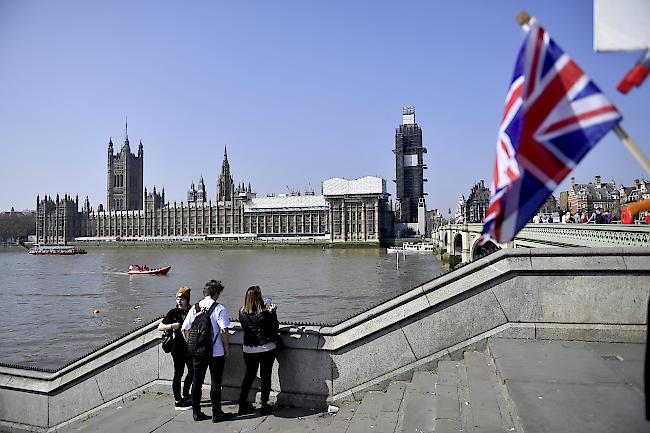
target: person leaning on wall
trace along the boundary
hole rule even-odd
[[[187,342],[183,337],[181,331],[181,326],[185,319],[190,305],[190,287],[181,287],[176,293],[176,306],[169,310],[159,325],[157,330],[175,333],[171,353],[173,359],[174,373],[172,383],[172,388],[175,401],[175,408],[180,409],[188,408],[191,404],[190,389],[192,382],[193,371],[191,359],[189,358],[187,350]],[[184,381],[183,392],[181,395],[181,380],[186,366],[187,368],[187,374]]]
[[[253,410],[253,405],[247,399],[252,384],[257,374],[258,366],[260,370],[261,388],[261,415],[268,415],[273,410],[268,403],[270,394],[272,369],[276,354],[279,323],[277,317],[275,304],[265,305],[259,286],[252,286],[246,291],[244,303],[239,312],[239,321],[244,332],[243,355],[246,368],[246,372],[241,387],[239,402],[239,414],[244,414]]]

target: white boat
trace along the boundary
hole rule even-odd
[[[434,250],[434,245],[429,243],[419,242],[421,243],[412,243],[406,242],[400,247],[390,247],[386,249],[388,254],[402,253],[406,254],[421,253],[427,253],[431,254]]]
[[[41,245],[35,244],[29,249],[29,254],[34,255],[70,255],[85,254],[87,253],[84,249],[72,246],[64,245]]]

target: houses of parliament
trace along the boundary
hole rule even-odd
[[[174,240],[202,240],[266,238],[319,238],[333,242],[377,243],[384,237],[391,236],[393,222],[384,179],[369,176],[354,180],[332,178],[322,182],[322,194],[307,193],[258,198],[249,184],[234,184],[225,147],[214,201],[210,200],[203,178],[189,188],[186,202],[167,203],[164,190],[147,190],[143,183],[143,169],[144,149],[140,140],[136,155],[132,152],[127,132],[121,150],[115,152],[111,138],[108,143],[106,208],[101,205],[94,211],[87,197],[80,209],[78,196],[37,197],[37,242],[43,244],[58,244],[76,241],[129,240],[137,241]]]
[[[415,120],[415,109],[407,105],[402,112],[402,124],[395,130],[396,205],[393,211],[384,178],[368,176],[353,180],[331,178],[323,181],[320,196],[310,192],[264,197],[257,197],[249,183],[234,184],[226,148],[217,181],[214,202],[210,198],[203,177],[189,188],[186,202],[167,202],[164,189],[147,190],[143,183],[144,147],[140,140],[136,154],[132,152],[127,129],[121,149],[116,152],[111,138],[107,144],[107,182],[106,207],[100,204],[94,211],[87,197],[80,208],[78,196],[37,197],[36,239],[40,244],[58,244],[76,241],[167,241],[235,239],[294,238],[320,239],[334,243],[377,243],[386,238],[392,238],[394,232],[408,228],[421,235],[425,232],[424,168],[423,154],[427,151],[422,144],[422,132]]]

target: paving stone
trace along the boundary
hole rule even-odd
[[[376,427],[376,420],[379,413],[384,402],[383,398],[384,393],[380,391],[369,391],[364,397],[361,403],[356,411],[346,432],[347,433],[367,433]]]
[[[493,432],[504,432],[504,427],[496,395],[496,378],[488,368],[486,358],[483,353],[475,352],[465,352],[465,364],[467,371],[467,376],[469,391],[470,401],[470,406],[473,416],[474,426],[477,431],[488,433]]]
[[[168,396],[160,396],[149,394],[145,394],[136,398],[113,404],[97,412],[93,415],[79,422],[73,423],[63,430],[67,432],[106,433],[149,433],[168,423],[185,412],[189,412],[189,416],[191,420],[191,410],[182,412],[174,410],[173,399]]]
[[[605,362],[592,351],[587,349],[584,342],[564,341],[544,341],[494,338],[489,341],[491,353],[503,378],[509,380],[539,381],[573,383],[622,383],[622,378],[606,366]]]
[[[461,429],[467,433],[474,433],[476,430],[474,426],[473,414],[470,407],[470,397],[468,383],[467,371],[464,362],[458,362],[457,368],[459,377],[458,392],[460,412]]]
[[[339,433],[346,432],[350,424],[352,419],[359,406],[356,401],[353,402],[346,402],[336,405],[339,411],[335,414],[325,414],[326,419],[329,419],[329,424],[321,429],[322,433]]]
[[[376,426],[373,430],[374,433],[394,433],[398,420],[400,408],[403,402],[404,395],[408,384],[402,381],[397,381],[390,384],[384,396],[384,402],[378,415],[377,419]]]
[[[460,380],[458,374],[457,361],[439,361],[438,366],[438,370],[437,384],[444,385],[452,385],[457,386]]]
[[[576,384],[510,381],[506,385],[516,405],[520,421],[526,433],[567,432],[577,433],[650,432],[650,423],[646,421],[644,415],[645,411],[644,402],[640,395],[629,387],[621,384]]]
[[[437,379],[436,375],[429,372],[415,372],[411,383],[406,388],[403,406],[403,411],[400,412],[398,423],[395,431],[400,432],[409,433],[420,432],[425,433],[434,431],[435,415],[435,384]]]

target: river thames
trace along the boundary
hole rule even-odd
[[[0,287],[3,291],[3,305],[0,326],[4,331],[0,351],[0,362],[43,368],[57,368],[132,330],[161,316],[174,306],[175,290],[184,285],[191,287],[193,303],[202,298],[201,290],[206,281],[213,278],[223,281],[225,289],[219,300],[227,309],[231,318],[236,319],[246,288],[259,284],[265,297],[271,297],[278,306],[278,316],[281,322],[304,322],[333,324],[398,295],[441,274],[442,269],[435,255],[418,255],[400,256],[400,267],[396,270],[396,255],[386,255],[385,249],[354,248],[332,249],[316,247],[278,248],[136,248],[88,248],[88,255],[67,256],[31,256],[23,249],[0,249]],[[172,269],[167,276],[129,276],[126,272],[130,263],[146,264],[150,266],[171,265]]]

